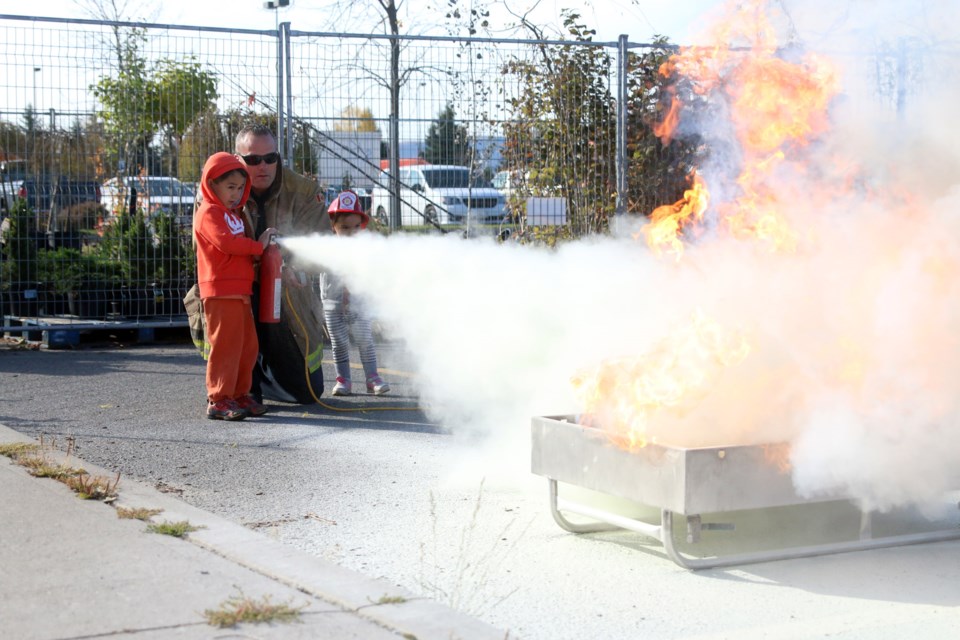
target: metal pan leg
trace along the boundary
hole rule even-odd
[[[551,514],[556,523],[565,530],[574,533],[588,533],[614,530],[619,528],[603,522],[599,522],[579,524],[572,523],[561,514],[558,505],[558,484],[556,480],[548,478],[549,488]]]
[[[661,541],[662,527],[593,507],[560,499],[557,494],[557,481],[550,479],[551,511],[556,522],[564,529],[576,533],[586,533],[622,529],[634,531]],[[563,516],[559,511],[567,511],[599,521],[587,524],[573,524]]]
[[[666,553],[679,566],[693,570],[734,566],[771,561],[835,554],[845,552],[874,549],[960,539],[960,528],[942,530],[913,534],[906,534],[876,538],[870,538],[809,546],[803,546],[749,553],[732,554],[725,556],[705,558],[695,558],[683,555],[674,545],[674,513],[664,510],[662,514],[663,532],[663,542]]]

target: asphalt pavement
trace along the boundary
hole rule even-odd
[[[947,541],[691,572],[671,563],[660,544],[629,531],[576,535],[560,529],[550,516],[545,480],[530,473],[529,424],[505,425],[516,445],[492,447],[482,438],[436,422],[420,411],[410,361],[396,344],[379,345],[383,371],[394,391],[383,397],[322,398],[327,406],[272,405],[267,417],[230,424],[203,419],[202,360],[184,343],[136,345],[120,340],[61,351],[0,350],[0,423],[18,432],[3,437],[37,440],[120,479],[118,503],[165,509],[153,520],[184,521],[206,526],[182,540],[145,532],[146,523],[116,519],[115,506],[76,499],[60,482],[34,478],[0,458],[0,475],[5,485],[0,510],[0,631],[14,629],[11,619],[27,620],[51,633],[10,637],[92,637],[137,628],[136,637],[223,637],[283,637],[332,620],[374,626],[321,633],[320,637],[373,637],[382,632],[425,638],[511,637],[527,640],[765,638],[839,638],[850,640],[953,637],[960,627],[960,541]],[[857,531],[857,520],[841,508],[817,505],[735,517],[736,531],[703,531],[704,540],[748,551],[786,538],[818,540]],[[202,613],[241,593],[305,607],[299,624],[243,625],[240,630],[216,630],[205,623]],[[917,521],[881,513],[876,527]],[[944,514],[947,526],[957,526],[956,498]],[[85,626],[53,628],[60,617]]]

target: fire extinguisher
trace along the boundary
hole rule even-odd
[[[282,287],[281,274],[283,263],[282,255],[275,236],[271,236],[270,241],[263,253],[261,259],[259,276],[260,280],[259,321],[263,323],[279,323],[281,314],[281,299]]]

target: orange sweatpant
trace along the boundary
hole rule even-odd
[[[203,300],[207,337],[210,347],[206,371],[206,384],[208,399],[213,402],[226,398],[237,398],[250,392],[252,382],[252,374],[259,348],[250,298],[231,298],[211,297]]]

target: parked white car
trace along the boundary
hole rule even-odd
[[[152,217],[161,214],[173,214],[181,225],[192,225],[192,216],[196,195],[195,187],[191,184],[184,183],[173,177],[137,176],[128,176],[121,179],[115,178],[106,181],[102,187],[102,204],[112,216],[129,210],[132,192],[136,191],[136,207]]]
[[[468,221],[480,223],[497,223],[503,218],[505,200],[502,193],[474,177],[468,167],[452,165],[415,165],[399,167],[401,210],[400,223],[404,226],[424,225],[433,222],[440,224],[462,224]],[[390,219],[390,178],[388,172],[382,172],[372,195],[372,209],[375,217],[385,222]]]

